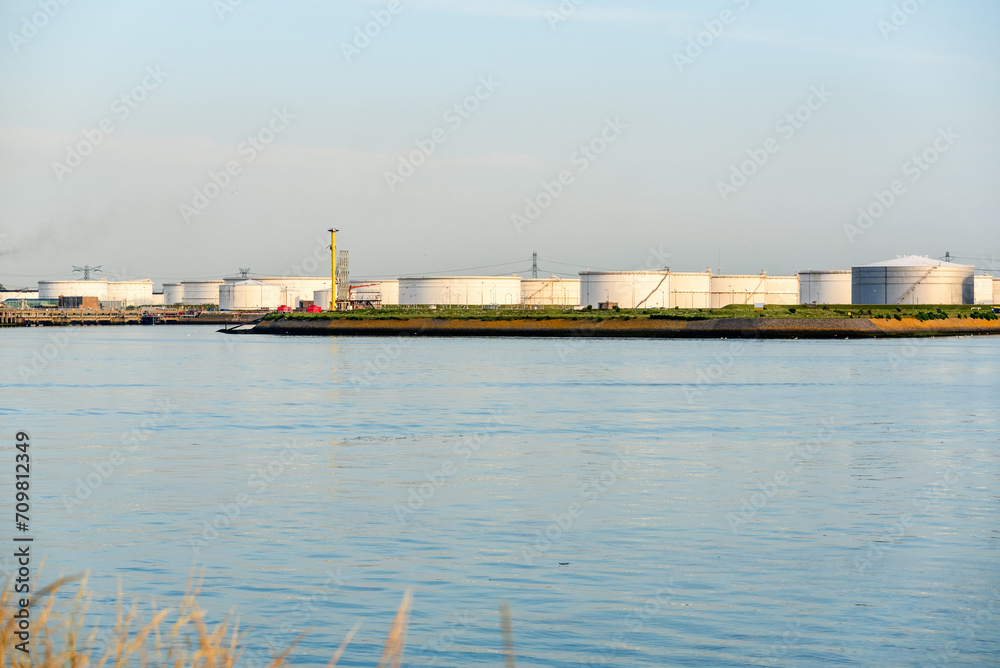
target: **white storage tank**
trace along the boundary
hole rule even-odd
[[[33,291],[29,290],[7,290],[5,291],[0,291],[0,304],[9,299],[39,299],[39,293],[37,290]]]
[[[327,289],[323,290],[319,290],[314,292],[313,300],[314,304],[318,306],[325,311],[331,310],[331,301],[332,289]]]
[[[756,303],[766,303],[767,289],[767,276],[765,272],[759,275],[725,275],[711,276],[711,308],[721,308],[732,304],[743,305],[752,305]]]
[[[852,303],[856,305],[867,304],[873,305],[896,304],[918,305],[922,304],[941,305],[971,304],[974,300],[974,267],[955,264],[918,256],[907,256],[891,260],[852,268]]]
[[[379,281],[379,287],[382,305],[387,305],[394,306],[399,305],[399,280],[393,279]]]
[[[660,309],[669,308],[670,298],[670,288],[669,273],[665,271],[631,271],[597,272],[580,272],[581,290],[581,306],[598,308],[599,304],[605,302],[615,303],[621,308],[637,308]]]
[[[185,305],[220,305],[220,288],[225,282],[221,280],[202,280],[198,281],[182,281],[182,303]]]
[[[766,292],[764,302],[765,304],[774,305],[795,305],[799,304],[800,289],[798,276],[767,276],[765,287]]]
[[[711,308],[711,283],[712,275],[710,271],[697,273],[670,272],[669,281],[670,296],[669,307],[685,309],[702,308]]]
[[[115,281],[107,283],[107,300],[111,302],[121,302],[126,306],[150,305],[153,301],[153,281],[149,279],[141,279],[143,280]]]
[[[281,286],[263,283],[255,280],[245,280],[233,283],[225,283],[219,287],[219,306],[221,311],[248,310],[272,310],[284,305],[286,293]]]
[[[846,305],[852,303],[851,270],[815,271],[810,270],[799,272],[799,304],[842,304]]]
[[[989,305],[994,303],[994,278],[986,274],[974,276],[974,303],[978,305]]]
[[[38,285],[39,299],[57,299],[61,296],[77,296],[96,297],[101,301],[108,301],[108,279],[100,279],[91,281],[39,281]]]
[[[565,279],[553,275],[545,279],[522,279],[521,285],[522,295],[522,303],[526,305],[576,307],[580,305],[581,283],[579,279]]]
[[[178,305],[183,303],[184,291],[184,286],[180,283],[165,283],[163,286],[163,303],[166,305]]]
[[[299,308],[302,301],[314,301],[315,292],[324,289],[331,289],[332,281],[330,276],[324,277],[254,277],[252,280],[265,284],[280,286],[285,292],[285,299],[288,303],[284,304],[294,309]],[[225,284],[235,284],[247,280],[240,277],[225,278]]]
[[[995,277],[993,280],[993,305],[1000,305],[1000,278]]]
[[[157,306],[164,306],[164,293],[152,293],[152,300],[150,305]]]
[[[500,277],[458,277],[433,277],[399,278],[399,300],[401,305],[445,305],[458,306],[519,305],[521,300],[521,280],[520,276]]]
[[[399,280],[362,280],[351,283],[354,287],[351,291],[351,298],[357,300],[363,300],[380,301],[382,305],[387,306],[399,305]],[[344,295],[345,300],[348,295]]]

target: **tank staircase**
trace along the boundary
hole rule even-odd
[[[914,292],[920,284],[934,272],[933,271],[939,267],[933,266],[905,292],[894,304],[898,305],[902,304],[906,298]]]
[[[761,274],[761,278],[757,285],[751,293],[747,293],[744,297],[744,305],[749,305],[751,298],[756,299],[756,295],[758,295],[761,288],[765,283],[767,277],[766,272]]]
[[[656,293],[667,279],[670,274],[664,274],[660,281],[654,289],[642,300],[636,304],[634,308],[638,309],[642,307],[648,300],[651,297]]]

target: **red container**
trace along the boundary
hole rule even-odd
[[[315,305],[311,305],[306,308],[306,312],[309,313],[318,313],[322,312],[322,310],[320,306]]]
[[[291,312],[292,310],[289,306],[285,305],[282,305],[277,308],[277,312]]]

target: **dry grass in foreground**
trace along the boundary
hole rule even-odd
[[[85,629],[88,600],[86,593],[86,578],[67,577],[33,593],[30,611],[31,653],[26,654],[15,647],[19,643],[16,595],[8,582],[0,596],[0,668],[66,668],[107,667],[232,668],[239,660],[245,635],[239,630],[239,622],[228,617],[211,629],[205,622],[206,612],[196,603],[200,584],[189,583],[178,610],[153,610],[151,620],[142,623],[135,608],[124,611],[120,594],[115,624],[104,652],[99,656],[94,652],[100,628]],[[392,622],[378,668],[397,668],[401,667],[411,600],[411,594],[407,592]],[[73,598],[58,607],[66,612],[56,611],[57,595],[61,587],[80,579],[79,591]],[[268,668],[284,667],[300,637],[269,664]],[[357,629],[357,625],[345,638],[327,666],[335,667]]]

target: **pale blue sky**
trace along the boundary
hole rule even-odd
[[[220,19],[217,9],[228,0],[68,1],[36,33],[24,28],[41,3],[11,0],[0,6],[0,280],[7,286],[69,276],[70,265],[99,264],[122,275],[167,280],[231,275],[241,265],[263,275],[311,268],[327,227],[338,226],[356,277],[425,274],[468,268],[487,274],[526,269],[537,250],[543,271],[660,266],[694,272],[719,263],[731,273],[849,267],[906,253],[991,258],[1000,252],[1000,115],[1000,4],[983,0],[909,2],[916,11],[894,32],[883,34],[899,0],[655,2],[588,0],[552,29],[556,1],[476,0],[403,0],[388,26],[348,63],[341,46],[390,3],[361,0],[245,0]],[[439,127],[447,138],[393,193],[384,175]],[[180,208],[232,159],[241,170],[204,210],[185,221]],[[724,201],[718,184],[771,137],[780,149]],[[52,166],[106,117],[116,127],[71,173]],[[521,226],[511,221],[565,169],[573,181],[536,220]],[[295,117],[253,161],[237,147],[271,121],[275,108]],[[674,55],[727,9],[729,24],[680,72]],[[583,172],[576,151],[616,118],[627,127]],[[896,179],[905,190],[868,229],[847,229]],[[949,130],[955,138],[916,182],[904,164]],[[814,87],[832,93],[790,137],[775,125],[808,101]],[[476,90],[482,77],[499,83],[456,128],[443,115]],[[166,74],[121,121],[115,100],[148,78],[147,67]]]

